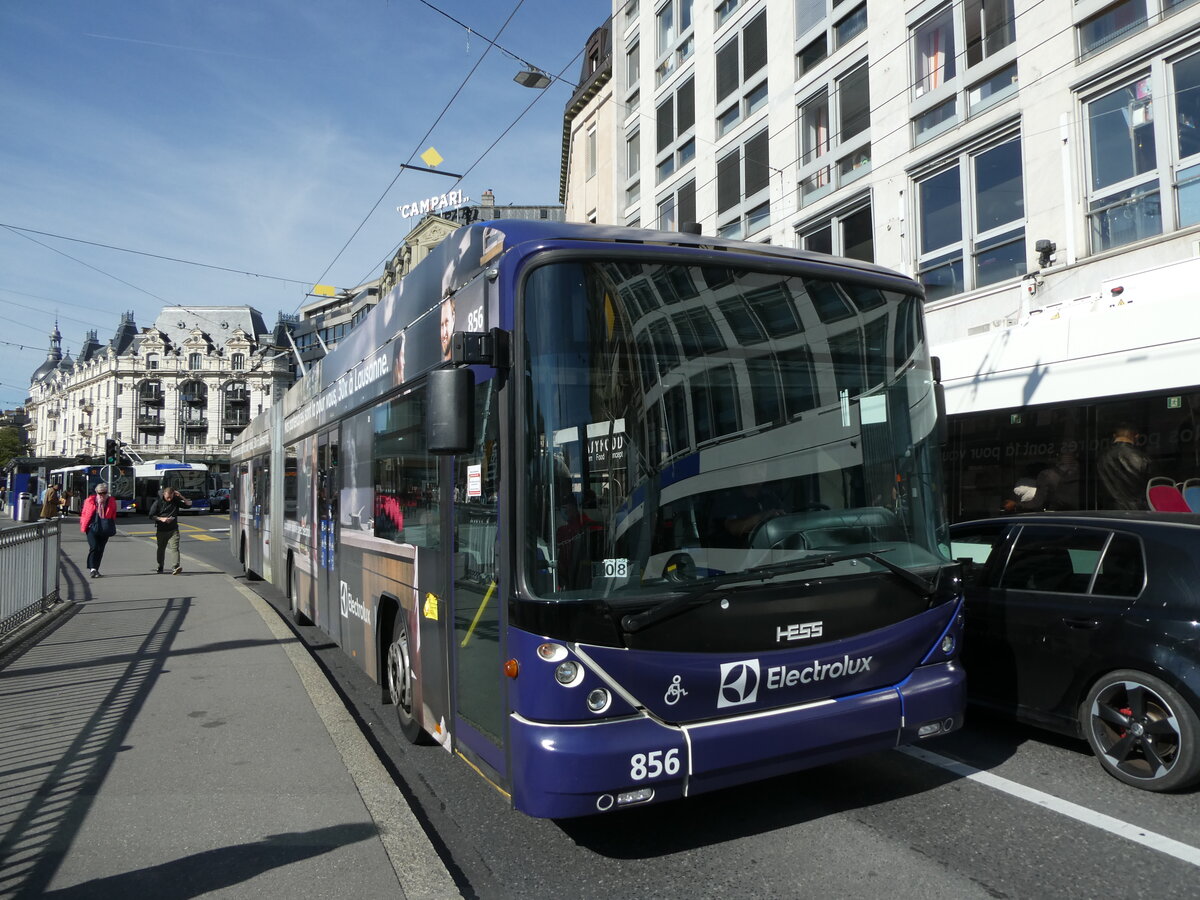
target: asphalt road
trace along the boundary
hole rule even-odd
[[[1124,786],[1102,772],[1084,744],[972,713],[963,732],[922,744],[916,753],[893,751],[673,804],[582,820],[556,822],[531,819],[509,809],[504,798],[460,761],[436,747],[412,747],[402,739],[391,708],[380,704],[380,691],[315,627],[296,628],[349,706],[423,822],[465,896],[491,898],[808,898],[1196,897],[1200,873],[1200,791],[1160,796]],[[181,549],[212,564],[236,569],[219,529],[228,527],[226,516],[190,518],[197,531]],[[280,610],[286,609],[281,593],[263,582],[248,585]]]

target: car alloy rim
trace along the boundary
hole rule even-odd
[[[1153,691],[1141,684],[1131,681],[1119,681],[1105,687],[1094,699],[1091,710],[1091,723],[1096,743],[1109,764],[1127,776],[1148,781],[1160,779],[1168,774],[1177,762],[1181,743],[1180,726],[1175,714],[1168,704]]]
[[[403,709],[407,713],[411,712],[411,681],[409,674],[407,644],[406,634],[402,631],[397,640],[389,645],[388,656],[388,686],[392,702]]]

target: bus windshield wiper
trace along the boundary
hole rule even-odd
[[[841,553],[832,553],[754,567],[743,571],[714,576],[695,583],[690,589],[676,595],[640,613],[623,616],[620,620],[621,627],[628,633],[633,633],[681,613],[687,609],[707,603],[719,588],[735,583],[753,581],[766,581],[780,575],[826,567],[837,562],[860,559],[871,559],[898,576],[909,585],[927,596],[933,592],[934,583],[884,558],[880,552],[859,550]]]

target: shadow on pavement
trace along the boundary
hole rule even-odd
[[[0,671],[0,780],[4,801],[0,811],[0,895],[42,896],[75,838],[133,722],[171,654],[171,648],[191,604],[187,598],[171,598],[154,605],[138,604],[71,619],[72,628],[55,632],[64,641],[46,640],[28,652],[20,664]],[[94,649],[69,648],[76,627],[91,638],[107,638],[114,651],[97,659]],[[86,684],[78,684],[80,670],[91,668]]]
[[[270,835],[254,843],[230,846],[198,853],[152,867],[94,880],[39,895],[56,900],[104,900],[142,897],[160,900],[183,900],[242,883],[272,869],[324,854],[342,846],[376,837],[377,831],[372,825],[352,823],[307,831]]]

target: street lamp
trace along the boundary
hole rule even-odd
[[[529,64],[527,68],[517,73],[514,77],[514,81],[520,85],[528,88],[541,90],[546,88],[551,84],[552,78],[545,72]]]

